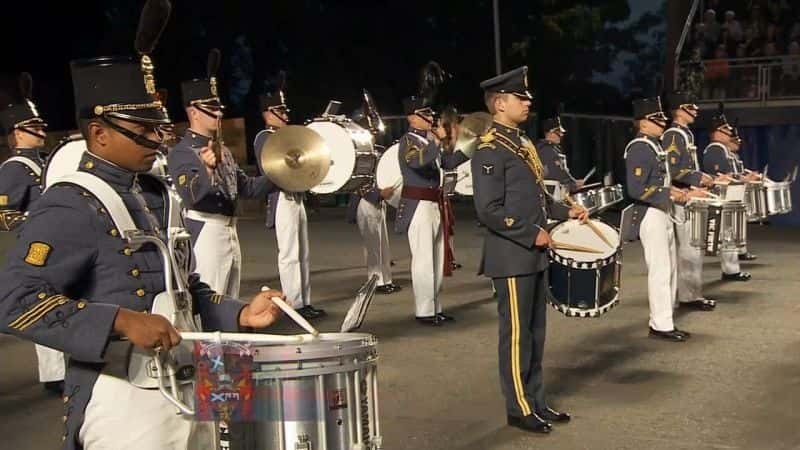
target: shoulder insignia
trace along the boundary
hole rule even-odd
[[[676,152],[674,153],[679,153],[680,151],[676,143],[676,138],[674,135],[670,144],[667,149],[667,153]]]
[[[515,219],[511,217],[505,217],[504,222],[507,228],[512,228],[515,222]]]
[[[415,157],[419,157],[420,160],[422,160],[422,155],[418,146],[412,145],[406,151],[405,159],[407,163],[411,163],[411,162]]]
[[[495,138],[495,134],[496,130],[495,128],[491,128],[487,133],[479,137],[481,143],[487,143],[492,142]]]
[[[0,195],[0,206],[7,206],[8,204],[8,195]]]
[[[719,164],[715,164],[714,167],[715,171],[718,171],[720,169],[720,165]]]
[[[494,170],[494,165],[492,164],[483,164],[482,167],[482,171],[484,175],[492,175]]]
[[[186,181],[186,175],[184,174],[182,174],[178,176],[178,184],[182,186],[185,185]]]
[[[49,251],[53,248],[49,245],[42,242],[32,242],[29,246],[27,254],[24,260],[27,263],[31,265],[40,267],[45,266],[49,255]]]
[[[674,165],[675,164],[677,164],[677,158],[675,156],[671,156],[670,159],[670,163]]]
[[[641,177],[643,172],[641,167],[636,167],[634,170],[634,172],[635,176],[640,177]]]

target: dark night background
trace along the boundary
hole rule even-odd
[[[204,75],[206,54],[212,46],[223,51],[222,83],[229,116],[246,116],[248,128],[259,127],[256,94],[262,92],[279,69],[288,72],[288,97],[295,122],[319,115],[329,98],[343,100],[346,113],[357,107],[360,88],[370,89],[383,115],[400,113],[400,98],[415,93],[418,68],[428,60],[437,60],[453,77],[441,92],[438,103],[455,105],[464,112],[484,108],[478,82],[495,74],[491,0],[374,2],[304,0],[286,1],[241,1],[173,0],[173,14],[154,56],[159,86],[169,88],[169,108],[176,120],[183,120],[179,89],[179,81]],[[559,1],[500,1],[500,17],[502,28],[503,70],[528,63],[539,113],[550,114],[561,101],[569,112],[627,114],[631,95],[656,94],[663,61],[664,9],[662,0],[629,0]],[[21,71],[31,71],[35,81],[35,100],[54,131],[74,127],[68,62],[75,58],[132,53],[133,40],[143,0],[16,2],[6,8],[2,40],[7,45],[0,81],[0,102],[7,103],[16,92],[16,75]]]

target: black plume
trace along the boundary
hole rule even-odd
[[[718,115],[723,115],[724,113],[724,104],[723,102],[719,102],[718,105]]]
[[[434,61],[430,61],[421,68],[419,78],[419,96],[428,100],[428,104],[432,104],[432,103],[439,88],[451,75],[447,74],[438,63]]]
[[[135,40],[135,49],[140,54],[151,54],[155,47],[168,21],[171,9],[171,5],[169,0],[148,0],[142,11]]]
[[[28,99],[32,98],[33,85],[33,81],[31,75],[27,72],[22,72],[19,78],[19,86],[22,99]]]
[[[221,62],[221,53],[219,49],[213,47],[209,53],[207,63],[207,76],[209,79],[216,76],[220,66]]]

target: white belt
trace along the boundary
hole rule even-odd
[[[228,216],[221,214],[210,213],[194,210],[187,210],[185,213],[185,217],[193,220],[218,224],[231,227],[236,226],[237,220],[236,216]]]

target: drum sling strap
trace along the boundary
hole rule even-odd
[[[29,158],[22,156],[14,156],[9,158],[4,162],[3,162],[2,166],[10,162],[16,162],[24,165],[28,167],[36,176],[36,177],[40,177],[42,173],[42,169],[41,166]]]

